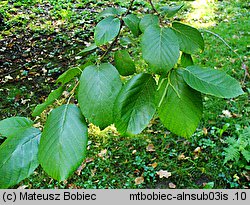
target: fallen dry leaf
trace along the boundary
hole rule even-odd
[[[82,163],[81,166],[80,165],[76,171],[76,173],[79,177],[80,176],[82,171],[86,166],[86,164],[84,163]]]
[[[166,171],[162,170],[161,170],[157,172],[157,175],[161,178],[166,177],[164,178],[169,178],[171,176],[171,172]]]
[[[155,150],[155,148],[153,144],[149,144],[146,149],[146,151],[150,152],[154,152]]]
[[[168,188],[175,189],[176,187],[176,185],[171,182],[170,182],[168,186],[170,187]]]
[[[240,114],[232,113],[232,117],[235,118],[241,117],[241,115]]]
[[[201,147],[197,147],[194,151],[194,153],[200,153],[201,151]]]
[[[68,189],[77,189],[77,186],[74,184],[69,184],[67,185]]]
[[[140,171],[141,170],[137,169],[133,172],[136,174],[140,173]]]
[[[28,185],[23,185],[21,186],[20,186],[16,189],[25,189],[29,187]]]
[[[225,117],[227,118],[231,118],[232,116],[229,110],[223,110],[222,112]]]
[[[85,162],[88,163],[95,161],[94,160],[94,158],[92,157],[90,158],[86,158]]]
[[[105,154],[106,156],[107,150],[107,149],[102,150],[99,154],[98,152],[98,157],[102,157],[100,158],[104,157]]]
[[[95,176],[97,169],[95,168],[93,169],[91,169],[91,175],[92,177]]]
[[[206,136],[208,133],[207,127],[206,129],[204,126],[203,131],[204,135]]]
[[[158,163],[154,162],[154,163],[150,165],[154,168],[156,168],[158,164]]]
[[[139,185],[143,183],[144,181],[144,177],[137,177],[135,180],[135,185]]]
[[[134,150],[133,149],[132,154],[134,154],[138,151]]]
[[[178,160],[182,160],[186,158],[184,154],[183,153],[178,156]]]
[[[194,151],[194,156],[195,154],[194,159],[197,159],[198,158],[201,151],[201,147],[197,147]]]

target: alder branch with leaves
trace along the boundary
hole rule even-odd
[[[176,15],[183,5],[162,8],[162,12],[157,12],[152,2],[149,1],[154,14],[139,15],[131,10],[135,0],[131,0],[127,9],[121,8],[107,8],[100,15],[103,19],[95,26],[94,39],[94,44],[82,51],[83,55],[96,52],[96,59],[89,64],[83,65],[84,69],[72,68],[61,75],[56,82],[60,86],[48,96],[45,102],[37,106],[33,112],[32,117],[38,116],[61,95],[67,87],[76,77],[80,77],[79,81],[74,85],[67,103],[53,109],[49,115],[42,131],[34,127],[34,122],[27,117],[13,117],[0,121],[0,135],[8,137],[0,147],[0,178],[0,188],[6,188],[11,187],[30,175],[39,165],[53,178],[59,181],[67,179],[81,164],[87,155],[88,131],[87,124],[91,123],[103,129],[110,125],[114,124],[120,134],[124,136],[129,136],[141,133],[147,126],[154,116],[159,116],[161,122],[168,130],[177,135],[188,138],[194,133],[202,117],[203,110],[202,93],[222,98],[235,98],[244,93],[238,81],[222,71],[211,68],[205,68],[199,65],[195,65],[191,56],[204,50],[204,41],[202,35],[197,29],[183,23],[174,21],[172,17]],[[136,46],[141,52],[140,59],[146,63],[144,67],[138,71],[134,62],[134,56],[130,55],[126,47],[119,46],[115,52],[111,51],[115,44],[119,44],[118,39],[121,35],[128,35],[121,32],[122,27],[126,27],[131,37],[139,42]],[[160,25],[159,16],[167,18],[170,23]],[[103,46],[107,47],[106,51],[100,56],[96,49]],[[74,94],[77,98],[78,104],[71,104],[70,99]],[[112,57],[112,63],[108,60],[107,55]],[[121,77],[128,80],[122,82]]]

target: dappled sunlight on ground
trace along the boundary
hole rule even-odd
[[[187,21],[192,23],[193,26],[197,28],[206,28],[211,27],[216,25],[215,16],[216,5],[215,0],[196,0],[192,2],[191,3],[192,10],[187,16]]]

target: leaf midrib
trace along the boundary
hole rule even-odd
[[[226,87],[222,86],[221,86],[217,84],[213,84],[209,81],[206,81],[201,78],[198,76],[194,74],[194,73],[187,69],[184,70],[188,72],[191,73],[189,74],[193,76],[202,82],[204,82],[206,84],[213,86],[213,87],[222,88],[224,89]]]

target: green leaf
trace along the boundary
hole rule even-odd
[[[127,9],[125,8],[116,8],[110,7],[102,11],[99,15],[99,17],[103,17],[116,16],[120,15],[126,12]]]
[[[119,19],[111,16],[104,19],[97,24],[95,29],[94,36],[95,44],[98,46],[104,45],[105,44],[112,40],[119,34],[120,26],[121,24]]]
[[[120,43],[121,46],[126,47],[134,42],[133,41],[130,37],[125,36],[127,37],[122,37],[119,39]]]
[[[31,175],[38,166],[39,165],[37,157],[38,153],[38,146],[41,134],[39,129],[31,127],[22,128],[24,127],[19,127],[19,132],[17,132],[12,136],[7,138],[0,147],[0,187],[1,189],[10,187],[18,183],[22,180],[26,178]]]
[[[136,71],[135,65],[129,54],[126,50],[119,50],[115,52],[114,57],[115,65],[120,74],[121,75],[126,76],[134,74]]]
[[[184,5],[182,4],[183,5],[173,6],[169,7],[171,6],[165,6],[161,8],[162,13],[165,15],[166,15],[167,18],[173,17]]]
[[[244,129],[242,134],[240,135],[241,137],[249,140],[249,141],[248,141],[250,145],[250,140],[249,135],[250,137],[250,127],[248,127]]]
[[[226,163],[231,160],[234,161],[238,162],[240,158],[240,153],[238,149],[239,148],[237,148],[232,145],[228,146],[230,147],[224,148],[225,152],[225,158],[223,163],[225,164]]]
[[[27,118],[23,117],[10,117],[12,118],[7,118],[3,120],[0,121],[0,134],[6,137],[14,136],[18,131],[19,133],[21,129],[22,130],[32,127],[32,126],[34,122],[31,120]]]
[[[161,28],[157,26],[151,26],[147,28],[142,37],[142,50],[143,58],[148,62],[150,67],[154,73],[160,74],[162,73],[166,73],[177,63],[180,53],[179,48],[178,39],[175,34],[171,29],[167,28]]]
[[[50,114],[45,124],[40,143],[39,148],[38,158],[40,163],[43,168],[49,175],[55,179],[60,181],[64,180],[76,170],[81,164],[86,155],[87,137],[88,139],[87,126],[85,120],[77,106],[71,104],[67,105],[63,105],[53,110]]]
[[[115,121],[115,125],[120,133],[123,135],[131,135],[140,133],[148,124],[153,116],[155,112],[155,94],[156,88],[155,81],[151,75],[142,73],[135,76],[124,85],[119,94],[115,102],[114,111]]]
[[[60,75],[56,81],[56,83],[62,83],[62,85],[64,85],[73,79],[73,78],[81,73],[81,70],[77,67],[73,68],[71,68],[66,71],[61,75]]]
[[[204,49],[204,41],[202,36],[200,32],[196,29],[187,25],[177,22],[173,22],[172,27],[172,28],[177,36],[179,41],[180,46],[180,50],[181,50],[186,53],[191,54],[197,51],[203,51]]]
[[[250,127],[248,127],[242,131],[244,132],[242,133],[241,133],[239,138],[238,141],[240,140],[240,142],[238,142],[241,148],[243,147],[245,148],[241,150],[241,152],[244,157],[247,161],[248,162],[250,162]]]
[[[137,16],[133,14],[128,14],[130,15],[125,16],[123,19],[126,25],[131,31],[135,37],[136,37],[140,35],[140,30],[139,26],[140,20]]]
[[[214,182],[208,182],[208,184],[207,182],[203,188],[204,189],[213,189],[215,184]]]
[[[64,88],[65,87],[61,86],[49,94],[48,98],[45,101],[45,102],[36,106],[32,114],[33,118],[35,116],[39,116],[43,111],[57,99],[61,96],[64,89]]]
[[[77,54],[77,56],[84,56],[91,51],[95,50],[97,48],[96,44],[91,44],[91,45],[87,47]]]
[[[181,56],[181,66],[184,67],[190,66],[194,64],[193,61],[193,60],[190,54],[188,54],[184,52],[183,52]]]
[[[238,141],[233,137],[229,137],[226,139],[226,143],[234,146],[235,148],[236,146],[238,150]]]
[[[102,129],[106,127],[114,122],[113,115],[113,108],[115,100],[122,86],[122,82],[121,82],[119,74],[115,67],[107,63],[105,63],[98,66],[93,65],[88,67],[84,69],[81,76],[79,90],[78,95],[78,99],[81,110],[83,114],[89,121],[98,126]]]
[[[142,32],[144,32],[148,27],[153,25],[158,26],[159,26],[159,18],[155,15],[150,14],[146,14],[141,20],[139,24],[139,27]]]
[[[249,161],[250,163],[250,151],[245,149],[244,148],[241,152],[244,157],[248,163]]]
[[[184,72],[184,79],[189,86],[203,93],[213,95],[217,97],[227,98],[231,98],[236,97],[244,93],[238,81],[225,73],[222,71],[209,68],[202,68],[198,66],[188,66]]]
[[[179,69],[171,72],[169,79],[166,79],[158,85],[162,85],[158,88],[157,97],[159,99],[158,104],[158,113],[161,120],[165,127],[175,134],[185,137],[189,137],[193,134],[197,127],[199,123],[202,116],[202,101],[201,94],[188,86],[183,79],[182,73]]]

